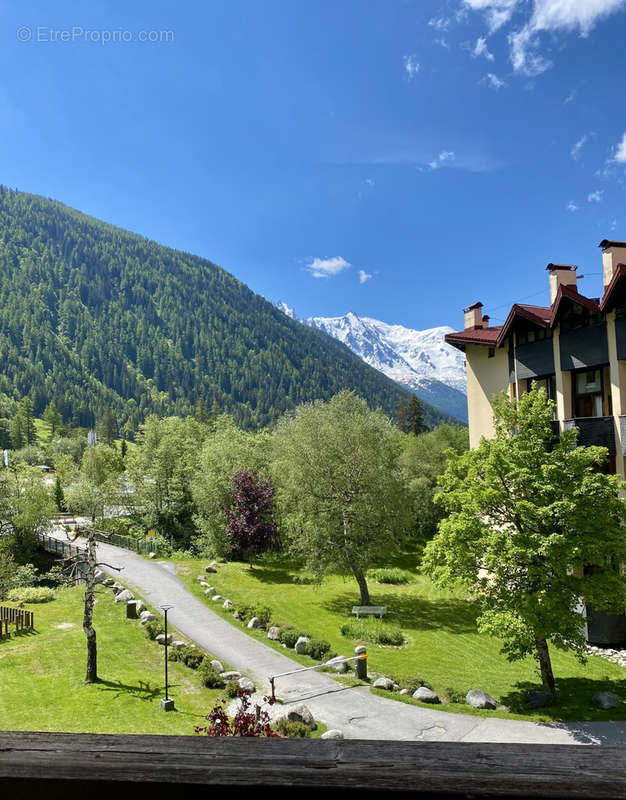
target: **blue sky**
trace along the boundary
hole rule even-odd
[[[22,2],[0,4],[0,183],[58,199],[88,213],[162,242],[212,259],[270,300],[283,299],[302,316],[355,313],[417,328],[462,324],[461,307],[480,299],[496,323],[513,301],[548,302],[547,262],[579,263],[582,291],[594,297],[601,292],[600,239],[626,239],[626,0],[292,0],[233,0],[197,2]]]

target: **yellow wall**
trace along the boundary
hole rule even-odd
[[[490,401],[493,395],[507,389],[509,384],[509,376],[508,353],[506,349],[496,349],[494,357],[488,358],[489,347],[481,345],[468,345],[466,352],[468,409],[470,444],[471,449],[477,447],[482,436],[490,439],[494,435],[492,406]]]

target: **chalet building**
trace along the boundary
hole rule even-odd
[[[626,477],[626,242],[603,240],[600,244],[603,268],[603,297],[589,298],[579,293],[577,285],[577,266],[549,263],[550,307],[514,303],[503,326],[490,326],[480,301],[464,309],[464,330],[446,335],[446,341],[464,352],[466,357],[470,447],[477,447],[482,436],[491,437],[494,432],[491,398],[505,389],[511,397],[521,396],[536,380],[556,403],[555,432],[575,426],[579,429],[579,445],[603,445],[609,451],[609,471]],[[608,644],[626,643],[626,616],[594,613],[588,608],[588,639],[597,643]]]

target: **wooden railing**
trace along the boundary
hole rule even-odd
[[[310,788],[318,794],[340,790],[353,797],[404,790],[420,797],[449,796],[465,797],[626,798],[626,747],[602,746],[351,740],[215,738],[200,736],[105,735],[21,732],[0,732],[0,797],[52,797],[67,800],[111,796],[158,799],[194,797],[196,787],[223,787],[240,787],[252,796],[259,788],[270,788],[272,797],[299,797]]]
[[[9,635],[9,625],[14,625],[16,633],[22,630],[30,630],[34,629],[34,613],[25,609],[5,606],[0,606],[0,638]]]

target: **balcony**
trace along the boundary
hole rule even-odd
[[[566,430],[575,427],[579,428],[578,446],[590,446],[594,445],[598,446],[607,447],[610,456],[616,455],[616,451],[614,421],[612,416],[607,416],[603,417],[581,417],[564,420],[564,427]]]

